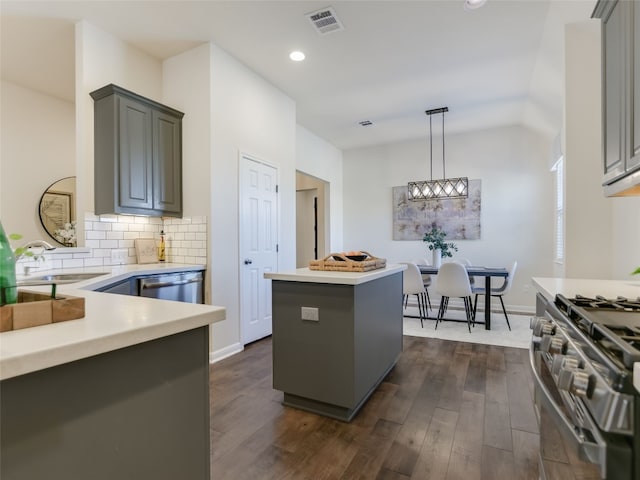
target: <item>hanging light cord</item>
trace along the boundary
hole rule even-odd
[[[430,124],[429,133],[430,131],[430,179],[433,180],[433,174],[432,155],[432,116],[429,116]]]
[[[445,154],[444,127],[444,111],[443,109],[442,116],[442,146],[443,166],[443,178],[446,179],[445,164]]]

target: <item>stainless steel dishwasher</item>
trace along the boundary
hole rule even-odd
[[[203,303],[204,299],[203,292],[203,274],[199,271],[193,271],[170,274],[164,274],[145,277],[138,280],[138,284],[139,296],[192,303]]]

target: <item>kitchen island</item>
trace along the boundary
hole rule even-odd
[[[225,308],[102,293],[64,288],[64,294],[85,297],[85,316],[81,319],[0,333],[0,421],[1,453],[0,476],[3,480],[88,478],[96,479],[133,478],[173,479],[178,478],[209,479],[209,324],[225,319]]]
[[[283,404],[346,421],[350,421],[394,365],[402,349],[403,316],[402,311],[402,272],[406,267],[402,265],[394,265],[367,272],[345,272],[313,271],[305,267],[289,272],[266,273],[264,277],[272,279],[273,337],[273,387],[284,392]]]

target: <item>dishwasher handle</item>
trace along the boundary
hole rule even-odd
[[[182,285],[193,283],[197,283],[202,281],[202,277],[189,278],[191,279],[173,281],[161,282],[157,282],[146,280],[141,280],[141,289],[153,289],[167,287]]]

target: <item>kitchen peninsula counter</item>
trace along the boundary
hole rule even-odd
[[[226,312],[224,307],[167,301],[138,297],[109,294],[76,289],[60,285],[57,290],[67,295],[85,298],[85,314],[84,318],[0,333],[0,380],[6,379],[145,342],[210,324],[225,319]],[[24,287],[19,290],[43,290],[33,287]]]
[[[120,478],[153,478],[157,480],[184,478],[203,480],[210,478],[209,383],[209,324],[225,319],[224,307],[169,301],[80,290],[67,285],[59,289],[66,294],[85,298],[85,318],[0,333],[0,394],[1,478],[8,480],[90,478],[96,480]]]
[[[349,422],[393,367],[402,349],[403,318],[402,309],[402,272],[406,267],[402,265],[390,265],[385,268],[366,272],[345,272],[317,271],[304,268],[289,272],[265,273],[265,278],[272,278],[273,338],[273,387],[284,392],[283,404]]]

